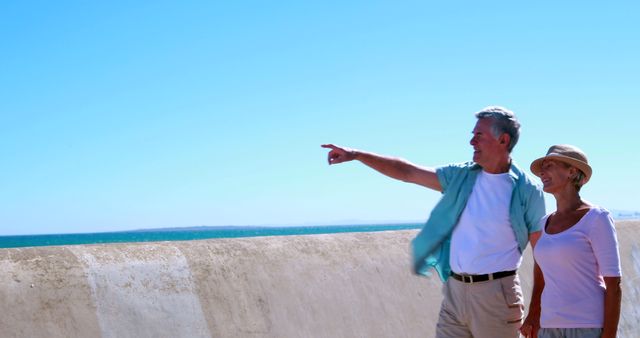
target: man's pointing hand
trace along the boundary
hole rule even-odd
[[[337,146],[332,144],[324,144],[320,147],[332,149],[328,154],[328,164],[331,165],[354,160],[356,157],[356,151],[350,148],[342,147]]]

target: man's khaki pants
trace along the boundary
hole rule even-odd
[[[441,307],[436,332],[436,338],[463,338],[467,337],[480,338],[515,338],[519,337],[518,331],[521,325],[524,313],[524,303],[518,275],[514,275],[494,280],[475,283],[464,283],[449,277],[443,288],[444,298]]]

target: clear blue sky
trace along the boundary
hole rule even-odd
[[[512,156],[524,167],[555,143],[571,143],[585,149],[595,170],[592,180],[583,190],[583,198],[610,209],[638,210],[640,98],[640,30],[637,19],[638,2],[589,2],[365,1],[182,1],[2,1],[0,10],[0,235],[110,231],[145,228],[208,225],[316,224],[362,221],[424,221],[439,197],[439,193],[388,179],[356,162],[328,167],[321,144],[329,142],[402,157],[428,167],[470,160],[472,152],[468,142],[475,120],[473,113],[488,105],[503,105],[515,111],[523,124],[521,140]]]

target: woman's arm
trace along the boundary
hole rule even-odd
[[[534,258],[533,279],[533,288],[527,316],[520,329],[521,334],[525,337],[530,338],[537,338],[537,334],[540,327],[541,303],[541,295],[545,285],[543,273]],[[535,249],[537,242],[541,236],[541,232],[538,231],[530,234],[529,238],[533,249]]]
[[[622,293],[621,286],[621,277],[604,277],[606,287],[605,294],[604,319],[604,324],[602,338],[614,338],[616,337],[620,313]]]
[[[541,304],[541,295],[545,284],[542,272],[537,263],[534,260],[533,283],[533,288],[527,317],[520,329],[521,334],[525,337],[530,338],[536,338],[540,326]]]
[[[592,249],[596,259],[599,272],[603,277],[605,282],[604,317],[603,333],[601,337],[606,338],[612,338],[616,337],[619,321],[622,295],[621,286],[621,272],[620,258],[616,233],[615,224],[608,212],[602,214],[598,221],[594,222],[592,229],[589,234]]]

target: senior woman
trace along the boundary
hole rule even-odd
[[[551,338],[567,338],[616,337],[621,301],[621,272],[618,245],[615,228],[609,212],[603,208],[584,201],[579,194],[581,187],[589,181],[592,171],[585,154],[578,148],[568,145],[554,145],[548,150],[547,155],[534,161],[531,165],[531,171],[542,180],[543,190],[555,197],[557,210],[542,219],[542,233],[534,248],[534,283],[529,313],[521,328],[521,333],[526,337]]]

